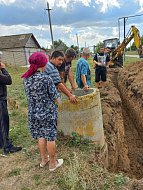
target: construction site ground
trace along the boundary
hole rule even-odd
[[[37,143],[32,140],[27,129],[27,105],[21,81],[19,79],[25,69],[15,68],[10,69],[13,79],[13,87],[9,87],[9,109],[11,125],[10,133],[14,144],[20,144],[23,148],[22,152],[10,155],[6,157],[0,156],[0,189],[3,190],[45,190],[43,189],[52,190],[94,190],[98,189],[111,190],[143,190],[143,62],[136,62],[124,68],[109,68],[107,86],[101,89],[100,90],[105,136],[108,147],[108,157],[109,164],[108,171],[97,167],[98,164],[94,162],[95,152],[93,146],[84,145],[80,145],[79,139],[75,136],[74,140],[61,135],[57,142],[57,147],[58,155],[64,159],[64,165],[54,173],[49,173],[48,168],[40,169],[39,164],[40,160],[37,148]],[[128,177],[127,183],[124,185],[124,179],[120,173],[122,173]]]
[[[108,143],[109,159],[109,170],[114,171],[122,171],[126,173],[130,178],[134,178],[139,180],[143,178],[143,62],[136,62],[125,68],[110,68],[108,71],[108,82],[106,87],[100,90],[101,94],[101,98],[103,113],[104,127],[105,131],[106,139]],[[132,189],[143,189],[143,185],[140,187],[135,187]]]

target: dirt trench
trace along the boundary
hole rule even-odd
[[[104,127],[106,139],[108,145],[109,157],[109,170],[113,172],[118,172],[122,171],[131,178],[142,179],[143,177],[143,62],[137,62],[127,68],[121,69],[109,69],[108,74],[108,80],[107,87],[100,90],[101,94],[101,100],[102,106]]]

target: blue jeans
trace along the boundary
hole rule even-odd
[[[4,150],[7,149],[11,149],[12,145],[13,146],[10,141],[9,136],[9,117],[7,107],[7,100],[0,100],[0,148],[3,148]]]

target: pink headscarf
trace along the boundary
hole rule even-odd
[[[40,52],[36,52],[32,54],[29,58],[30,67],[29,68],[22,76],[22,78],[26,78],[29,77],[35,73],[38,69],[39,68],[43,67],[47,64],[48,60],[48,59],[44,53]]]

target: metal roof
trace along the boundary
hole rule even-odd
[[[30,38],[34,38],[33,39],[39,48],[41,48],[38,42],[32,33],[30,33],[26,34],[13,35],[7,36],[0,36],[0,47],[1,51],[3,49],[9,49],[16,48],[25,47],[27,43]]]

